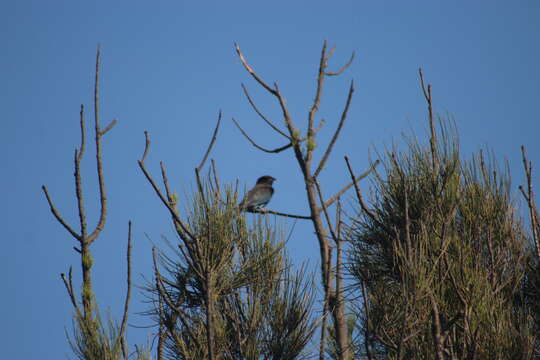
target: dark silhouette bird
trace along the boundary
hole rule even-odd
[[[266,175],[259,178],[255,186],[247,193],[242,201],[239,205],[241,211],[246,211],[246,210],[250,212],[254,211],[259,210],[267,204],[270,200],[274,192],[272,185],[272,183],[277,180],[274,177]]]

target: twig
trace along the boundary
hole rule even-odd
[[[327,65],[327,60],[326,53],[327,43],[326,39],[323,43],[319,64],[318,74],[317,79],[317,84],[316,91],[312,106],[309,111],[308,117],[308,121],[307,138],[308,144],[305,158],[306,166],[310,167],[314,146],[309,146],[314,143],[313,136],[314,138],[314,121],[315,115],[319,108],[320,104],[320,100],[322,93],[324,82],[325,69]],[[330,51],[333,53],[333,50]]]
[[[370,169],[356,177],[351,183],[346,186],[330,199],[325,203],[325,206],[328,207],[332,205],[337,199],[351,187],[357,183],[359,181],[363,179],[373,172],[375,168],[379,165],[380,161],[376,160],[370,167]]]
[[[128,316],[129,305],[131,297],[131,261],[132,239],[131,235],[132,233],[132,224],[130,220],[128,223],[128,239],[127,256],[126,254],[127,262],[127,289],[124,307],[123,317],[120,330],[119,337],[121,341],[123,355],[125,360],[128,360],[128,355],[126,339],[126,328],[127,324]]]
[[[325,72],[325,75],[328,76],[335,76],[339,75],[349,67],[352,63],[355,57],[355,53],[354,50],[348,62],[345,64],[338,70],[334,72]]]
[[[363,211],[366,212],[371,219],[376,222],[379,223],[372,211],[371,211],[367,205],[364,200],[358,184],[355,181],[355,190],[357,197],[358,200]],[[347,156],[344,157],[348,170],[352,180],[354,181],[355,176]]]
[[[102,136],[104,135],[114,127],[117,123],[117,119],[113,119],[104,129],[100,131],[100,136]]]
[[[71,281],[72,277],[72,267],[70,267],[69,272],[69,283],[66,278],[64,273],[61,273],[60,276],[65,286],[73,306],[76,309],[78,309],[78,305],[74,294]]]
[[[273,129],[280,134],[286,138],[290,140],[290,138],[287,134],[282,131],[269,120],[265,117],[255,104],[250,95],[247,89],[243,83],[242,82],[241,86],[248,101],[254,110],[261,118],[264,121]]]
[[[80,169],[80,164],[82,160],[84,154],[85,148],[85,136],[86,138],[85,129],[84,107],[81,103],[80,117],[81,139],[81,145],[79,151],[75,150],[75,155],[74,164],[75,170],[74,174],[75,180],[76,194],[80,226],[81,238],[81,242],[85,241],[87,234],[87,226],[85,209],[84,204],[84,199],[82,187],[82,179]]]
[[[342,113],[340,121],[336,130],[322,158],[317,169],[314,174],[314,177],[317,178],[317,177],[324,167],[327,160],[339,135],[347,116],[348,111],[351,101],[354,90],[354,83],[352,80],[349,89],[345,107]]]
[[[160,163],[160,168],[162,177],[162,181],[163,181],[166,193],[167,198],[170,204],[173,200],[172,198],[172,194],[171,194],[167,176],[164,163],[161,160]]]
[[[531,228],[536,251],[537,259],[540,260],[540,251],[539,236],[540,228],[539,217],[534,197],[532,182],[532,163],[527,159],[525,146],[521,145],[522,159],[526,176],[527,186],[527,193],[524,189],[520,184],[519,189],[523,195],[526,200],[528,205],[531,224]]]
[[[296,215],[292,214],[283,213],[271,210],[266,209],[262,209],[256,210],[258,209],[256,209],[250,210],[246,210],[246,212],[254,213],[267,214],[271,214],[279,216],[301,219],[306,219],[310,220],[313,219],[309,216]]]
[[[296,128],[292,120],[287,107],[285,104],[285,100],[281,94],[277,82],[274,82],[274,90],[256,74],[253,69],[249,66],[240,50],[239,46],[235,42],[235,47],[238,55],[244,67],[252,76],[257,82],[273,95],[277,98],[283,115],[284,121],[287,127],[290,137],[292,146],[295,152],[295,156],[298,160],[302,171],[305,176],[307,174],[307,170],[303,160],[302,150],[300,146],[299,132]]]
[[[45,195],[49,205],[52,213],[60,224],[76,239],[81,242],[81,238],[80,235],[75,232],[71,227],[61,216],[55,207],[51,200],[46,187],[45,185],[42,185],[42,189]]]
[[[273,95],[278,96],[277,90],[272,88],[263,80],[259,77],[247,62],[244,57],[237,43],[234,43],[235,48],[238,55],[244,67],[252,76],[256,81],[268,91],[273,94]]]
[[[279,147],[275,149],[267,149],[259,145],[245,132],[234,118],[232,118],[232,120],[244,136],[253,146],[260,150],[264,152],[271,153],[278,153],[287,149],[293,146],[293,143],[291,142],[283,146]]]
[[[212,170],[213,174],[214,181],[216,189],[216,192],[219,196],[220,192],[220,187],[219,178],[217,172],[215,163],[214,159],[211,159]]]
[[[200,171],[204,165],[211,150],[217,138],[217,136],[219,128],[221,122],[222,114],[221,109],[219,112],[217,123],[212,136],[210,143],[202,160],[198,167],[196,168],[199,173]]]
[[[424,81],[423,72],[421,68],[419,68],[419,74],[421,86],[424,96],[428,106],[428,112],[430,129],[431,135],[430,140],[430,144],[432,157],[432,161],[434,169],[436,169],[438,165],[437,144],[437,137],[434,124],[434,120],[432,102],[432,88],[431,84],[427,84],[427,91],[426,86]]]
[[[148,135],[148,131],[145,130],[144,132],[145,138],[145,145],[144,152],[140,160],[140,163],[144,164],[145,161],[148,153],[149,148],[151,143]]]
[[[319,182],[315,179],[315,186],[316,186],[320,201],[323,213],[324,213],[327,224],[331,234],[331,238],[337,243],[338,242],[338,238],[335,233],[329,216],[321,190]]]
[[[180,226],[184,233],[188,235],[191,240],[195,240],[195,238],[190,232],[174,210],[169,203],[168,199],[166,199],[152,177],[147,170],[144,164],[144,161],[148,151],[150,143],[149,137],[147,131],[145,131],[146,142],[145,149],[143,156],[138,162],[139,166],[143,172],[143,173],[162,202],[166,207],[169,211],[171,215]],[[184,242],[188,242],[188,239],[183,238]]]

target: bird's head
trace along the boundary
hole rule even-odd
[[[265,184],[272,185],[273,182],[277,180],[273,177],[268,175],[266,175],[261,177],[257,180],[257,184]]]

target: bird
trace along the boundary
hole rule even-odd
[[[274,177],[267,175],[258,178],[256,185],[245,195],[243,200],[239,205],[241,211],[246,211],[251,212],[259,210],[263,207],[268,204],[274,192],[272,185],[272,183],[277,180]]]

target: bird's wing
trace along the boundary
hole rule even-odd
[[[272,196],[273,192],[273,188],[269,186],[257,186],[253,189],[253,193],[250,194],[251,196],[249,204],[254,206],[267,204]]]
[[[240,207],[245,207],[256,206],[264,204],[267,204],[272,196],[273,192],[273,188],[266,186],[259,186],[257,185],[247,193],[243,200],[240,204]]]

